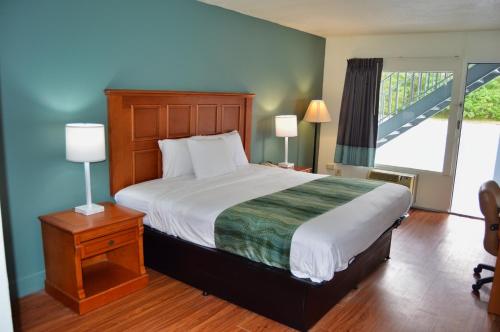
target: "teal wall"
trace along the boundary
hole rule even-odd
[[[283,152],[283,141],[273,137],[273,115],[296,113],[300,120],[310,99],[321,97],[325,39],[233,12],[189,0],[47,0],[43,1],[0,0],[0,100],[3,143],[2,165],[3,205],[11,285],[18,297],[42,289],[44,269],[40,227],[37,216],[84,203],[83,165],[65,161],[64,142],[64,124],[70,122],[106,122],[106,103],[103,90],[109,88],[252,92],[256,94],[253,123],[252,162],[260,162],[264,160],[281,161]],[[312,164],[313,126],[300,122],[299,137],[291,139],[291,161],[304,165]],[[109,200],[108,162],[92,164],[92,176],[94,201]]]

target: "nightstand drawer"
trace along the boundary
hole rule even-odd
[[[136,219],[129,220],[114,224],[103,227],[93,229],[79,234],[79,239],[82,243],[87,241],[96,239],[109,234],[115,234],[122,231],[128,230],[137,226],[139,221]]]
[[[129,230],[106,236],[93,240],[87,241],[82,243],[82,258],[84,258],[105,252],[129,243],[133,242],[137,240],[136,229]]]

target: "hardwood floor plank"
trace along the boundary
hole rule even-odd
[[[485,252],[482,247],[483,227],[482,221],[444,214],[414,210],[401,227],[394,231],[391,258],[325,315],[311,330],[317,332],[336,331],[500,331],[500,318],[487,314],[489,286],[484,286],[478,299],[469,290],[473,282],[472,269],[478,262],[494,264],[495,258]],[[202,295],[201,291],[149,269],[150,281],[148,287],[86,315],[79,316],[43,292],[28,296],[17,301],[14,306],[16,330],[24,331],[247,331],[293,331],[290,328],[215,297]]]
[[[286,326],[277,322],[268,319],[264,317],[257,314],[251,312],[242,322],[237,325],[247,331],[257,332],[266,331],[274,331],[279,332],[290,331],[294,331]]]

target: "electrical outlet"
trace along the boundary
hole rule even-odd
[[[326,169],[329,170],[335,170],[335,164],[333,163],[327,163],[326,165]]]
[[[342,170],[340,166],[334,163],[327,163],[326,165],[326,169],[330,171],[336,176],[341,176],[342,174]]]

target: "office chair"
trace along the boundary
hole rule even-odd
[[[495,181],[488,181],[481,186],[479,193],[479,200],[481,211],[485,219],[485,231],[483,243],[485,250],[492,255],[497,256],[499,247],[499,243],[498,232],[500,220],[499,214],[500,210],[500,189],[498,185]],[[493,277],[480,278],[472,286],[473,291],[477,293],[482,286],[493,281]],[[495,267],[484,264],[478,264],[476,268],[474,268],[474,276],[479,278],[482,270],[495,271]]]

